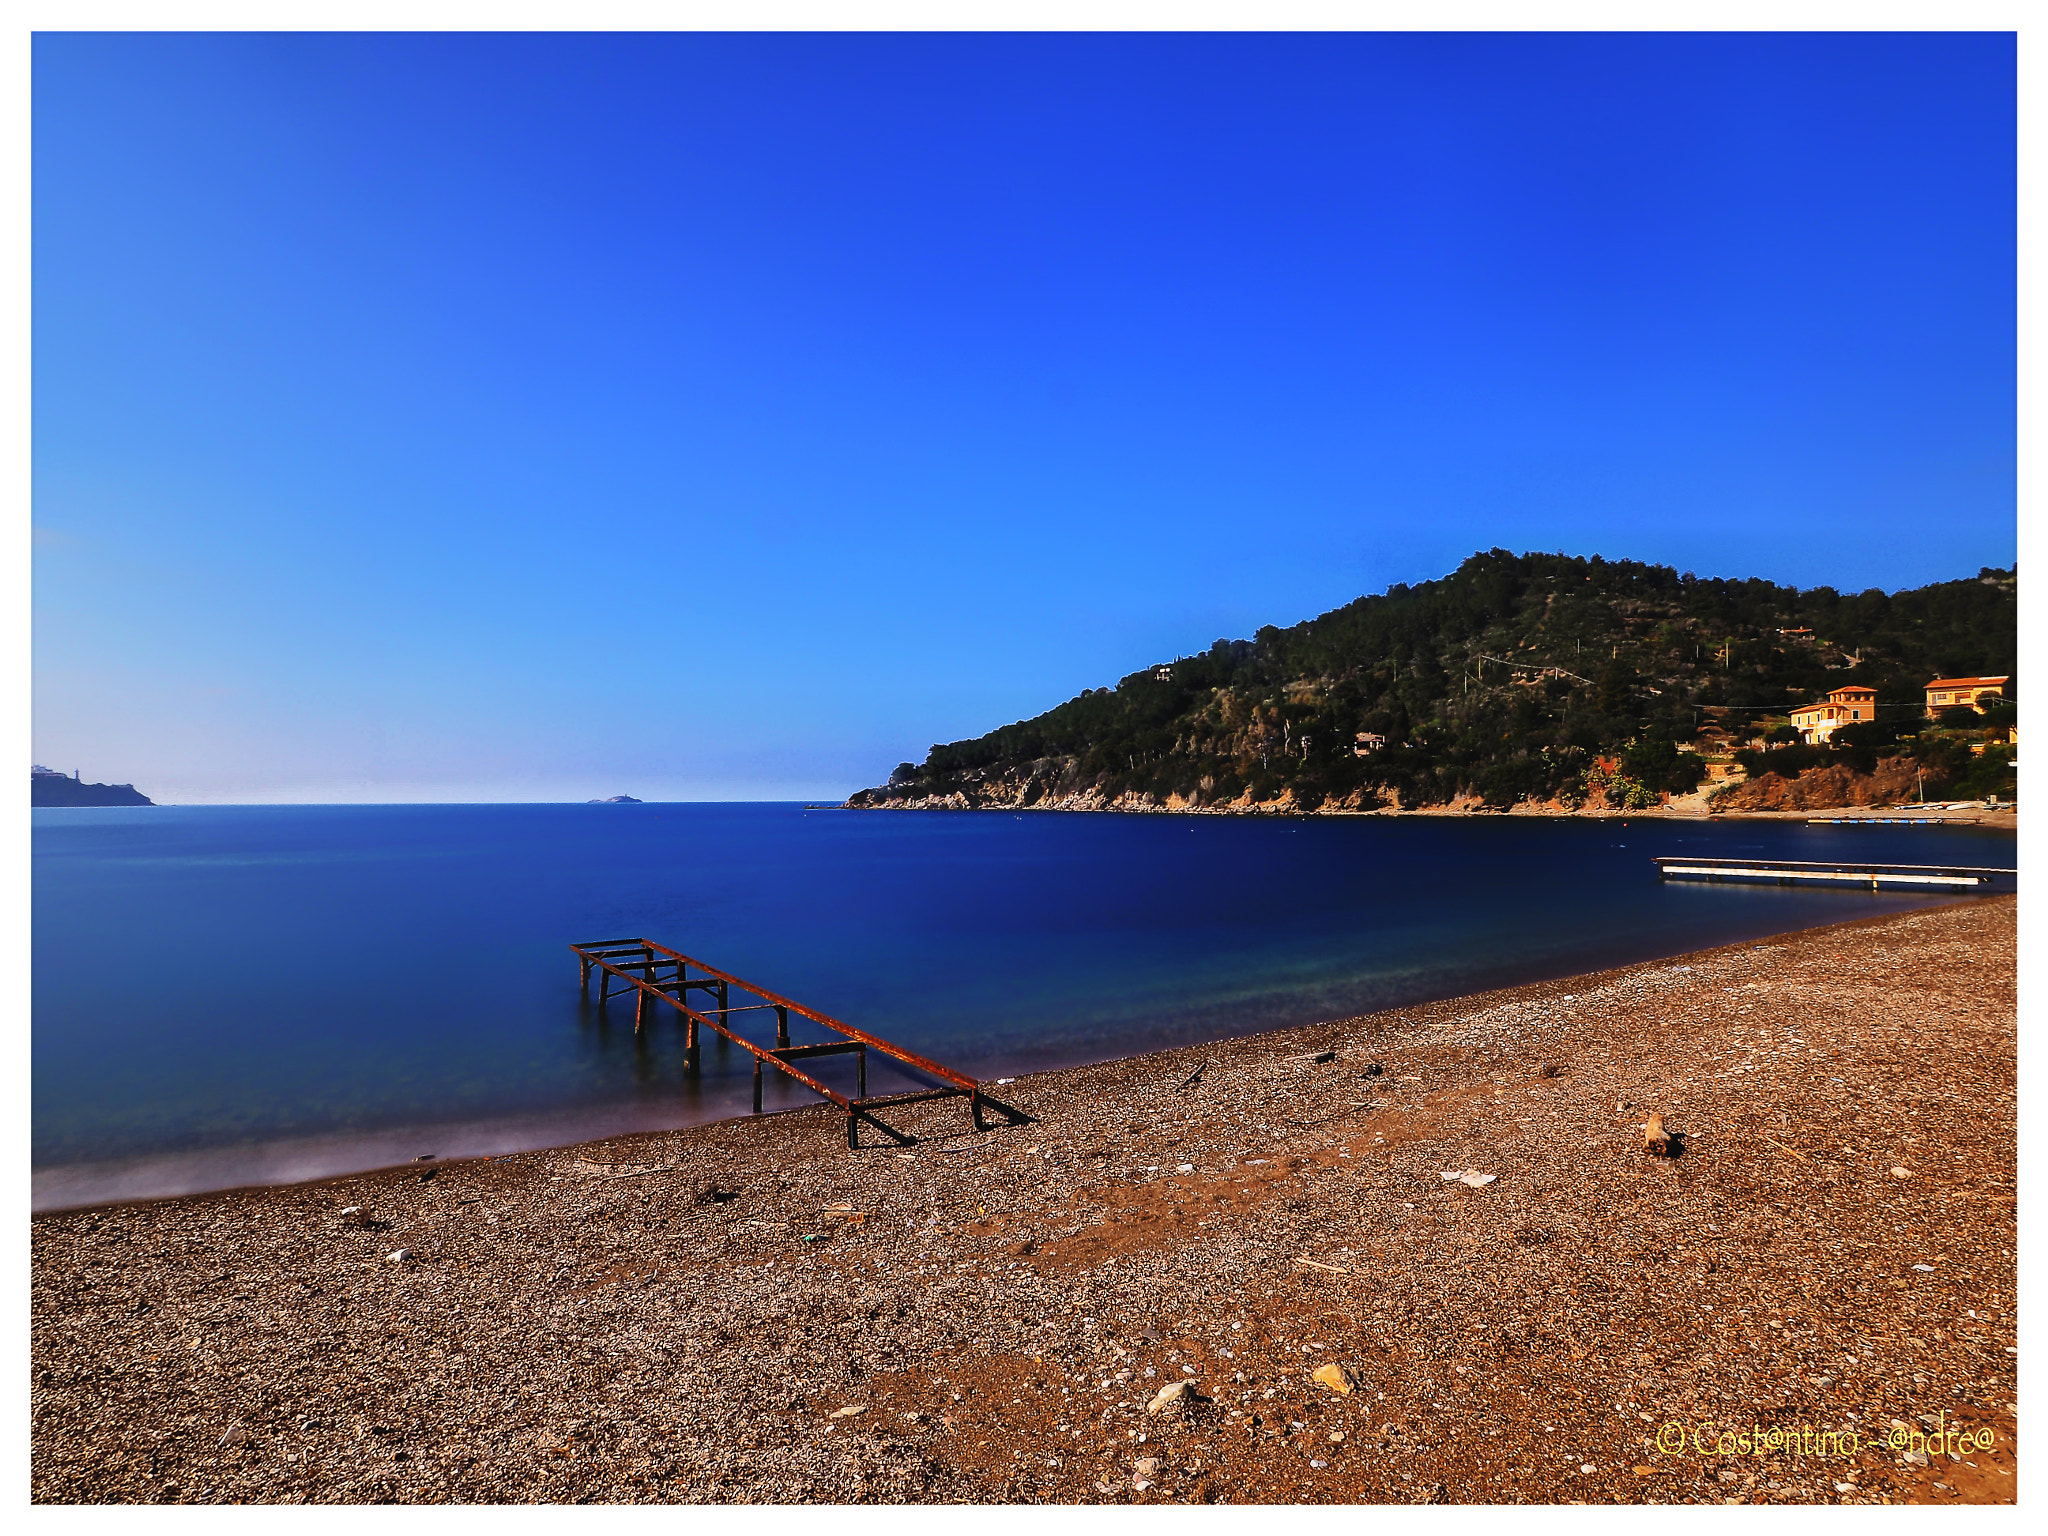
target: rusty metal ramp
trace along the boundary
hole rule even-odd
[[[579,959],[582,994],[589,1000],[593,973],[599,978],[597,1005],[601,1011],[630,991],[634,999],[636,1035],[647,1027],[651,1009],[663,1004],[674,1010],[684,1029],[686,1068],[701,1070],[700,1027],[743,1048],[754,1056],[753,1111],[761,1113],[764,1067],[774,1067],[846,1112],[849,1148],[859,1148],[859,1126],[868,1124],[901,1146],[919,1139],[886,1124],[873,1113],[878,1109],[952,1097],[966,1097],[975,1130],[987,1131],[989,1110],[1011,1124],[1030,1123],[1031,1116],[990,1096],[975,1079],[694,958],[644,938],[577,942],[569,946]],[[905,1075],[928,1080],[932,1086],[871,1096],[867,1092],[868,1052],[891,1059]],[[842,1094],[795,1064],[837,1054],[854,1056],[856,1083],[853,1095]],[[735,1015],[769,1012],[776,1016],[775,1045],[765,1046],[743,1037],[733,1026]],[[790,1015],[795,1015],[840,1038],[822,1043],[791,1044]]]

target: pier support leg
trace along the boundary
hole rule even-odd
[[[753,1113],[758,1114],[762,1112],[763,1075],[761,1058],[757,1056],[754,1060],[753,1083]]]
[[[580,986],[583,999],[587,1002],[590,994],[589,983],[591,964],[587,958],[579,957],[580,971]]]
[[[646,1001],[646,992],[644,987],[635,987],[636,1004],[634,1029],[636,1036],[641,1033],[644,1025]]]
[[[788,1009],[778,1004],[775,1009],[777,1016],[777,1039],[776,1043],[778,1048],[786,1048],[790,1044],[788,1024]]]
[[[727,983],[721,980],[718,984],[719,1008],[719,1017],[718,1021],[721,1029],[730,1029],[729,1009],[729,989]]]

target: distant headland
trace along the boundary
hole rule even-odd
[[[137,791],[132,784],[83,783],[76,772],[69,776],[40,765],[31,765],[31,807],[72,807],[151,806],[154,802]]]
[[[602,799],[594,799],[584,802],[588,804],[639,804],[644,803],[635,797],[627,795],[619,795]]]

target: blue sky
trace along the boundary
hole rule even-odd
[[[2015,559],[2015,50],[2010,36],[41,36],[34,47],[35,754],[173,801],[789,798],[845,794],[938,742],[977,734],[1156,661],[1448,571],[1475,548],[1556,549],[1842,589],[1917,585]]]

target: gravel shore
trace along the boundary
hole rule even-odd
[[[34,1218],[32,1225],[32,1497],[45,1502],[2013,1502],[2016,1490],[2016,905],[2001,897],[1832,926],[1576,979],[1023,1079],[999,1091],[1035,1122],[976,1134],[958,1100],[898,1112],[917,1145],[846,1147],[843,1120],[823,1107],[548,1152]],[[1640,1127],[1658,1111],[1680,1155],[1647,1156]]]

